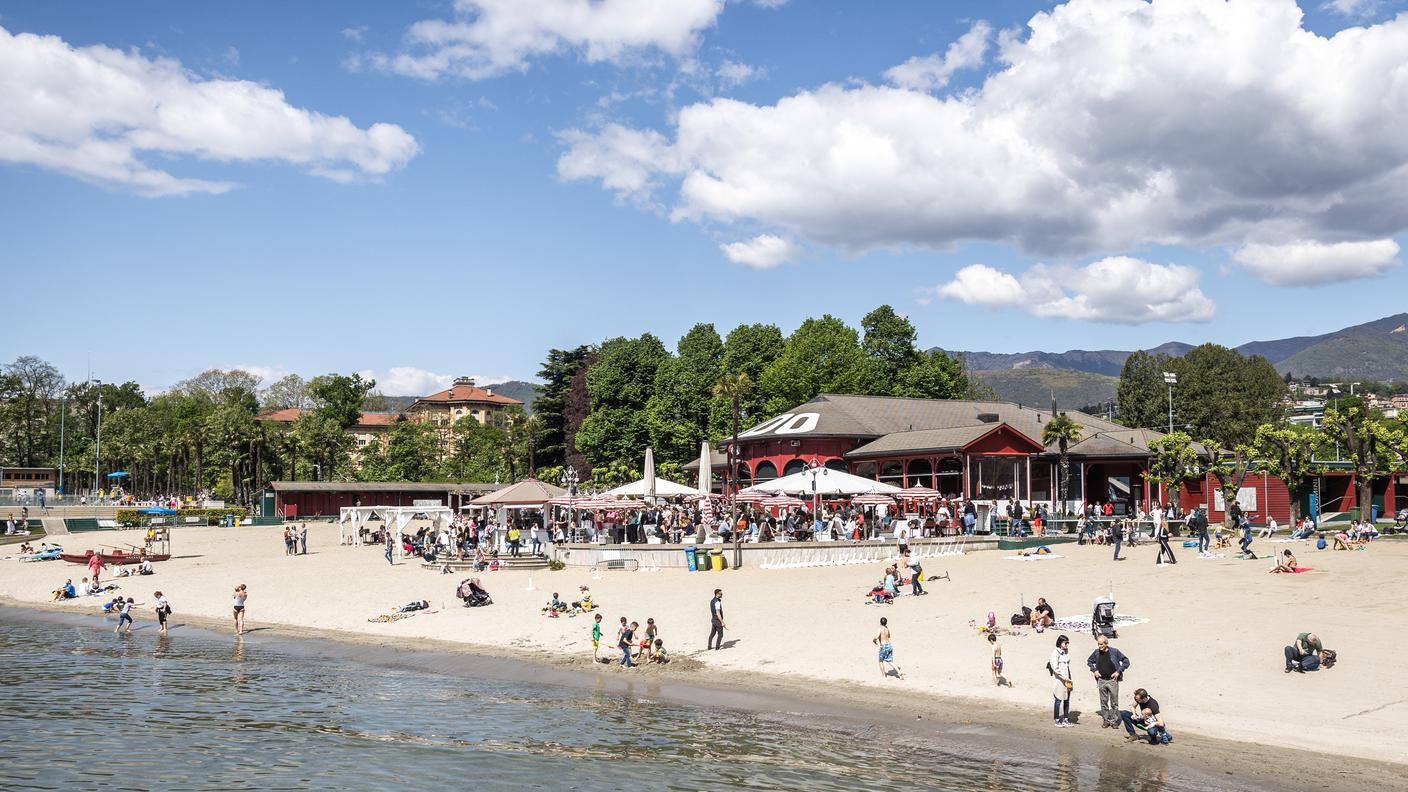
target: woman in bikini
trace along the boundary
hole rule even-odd
[[[1274,568],[1269,572],[1276,573],[1294,573],[1297,568],[1297,560],[1290,549],[1286,549],[1278,560]]]
[[[246,601],[248,596],[245,584],[240,584],[234,589],[233,600],[233,617],[237,636],[244,633]]]

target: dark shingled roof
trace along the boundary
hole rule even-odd
[[[494,491],[498,487],[492,483],[472,482],[388,482],[274,481],[269,484],[275,491],[283,493],[314,492],[393,492],[464,493],[482,494]]]

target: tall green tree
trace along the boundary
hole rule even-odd
[[[724,341],[724,350],[721,369],[726,374],[746,374],[755,386],[740,403],[741,419],[750,424],[766,419],[768,395],[759,385],[764,371],[781,354],[785,341],[782,331],[774,324],[741,324],[730,331]],[[717,437],[725,433],[731,419],[731,405],[715,397],[711,405],[711,434]]]
[[[1403,433],[1401,429],[1384,420],[1366,407],[1360,398],[1340,398],[1339,405],[1326,408],[1322,423],[1328,441],[1340,443],[1346,450],[1354,467],[1357,499],[1362,517],[1370,513],[1374,483],[1388,475],[1390,464],[1396,457],[1395,451],[1403,442]]]
[[[639,468],[643,461],[645,448],[650,440],[644,411],[653,393],[658,369],[671,356],[657,337],[647,333],[635,339],[617,338],[606,341],[601,345],[595,362],[586,373],[586,384],[591,403],[591,411],[583,422],[575,442],[592,467],[619,462]]]
[[[0,429],[9,438],[10,456],[18,466],[33,467],[47,463],[53,454],[54,437],[50,428],[51,418],[57,417],[58,397],[64,385],[63,375],[52,364],[33,356],[22,356],[0,368]]]
[[[570,350],[551,349],[538,375],[544,382],[533,404],[534,414],[542,422],[536,461],[542,466],[566,466],[570,450],[576,450],[569,445],[569,428],[572,435],[580,424],[569,427],[568,402],[572,394],[574,377],[589,365],[593,350],[591,346],[583,345]]]
[[[1126,426],[1138,428],[1165,428],[1167,421],[1167,387],[1163,376],[1164,372],[1179,373],[1179,360],[1169,355],[1136,351],[1126,359],[1117,387],[1117,400],[1120,422]],[[1179,420],[1180,425],[1187,422]]]
[[[864,360],[857,331],[839,319],[828,314],[820,318],[809,318],[787,339],[780,354],[763,372],[760,386],[769,394],[768,412],[775,413],[790,409],[824,392],[846,394],[863,393]]]
[[[679,340],[676,356],[662,361],[658,368],[653,392],[646,406],[646,421],[651,444],[655,451],[657,463],[670,462],[681,464],[689,460],[697,451],[699,442],[711,436],[711,388],[722,372],[723,342],[711,324],[698,324]]]
[[[360,375],[355,373],[350,376],[335,374],[324,375],[313,378],[308,384],[307,391],[317,402],[316,412],[321,416],[337,424],[341,429],[345,430],[355,425],[361,417],[363,403],[376,384],[375,380],[363,380]]]
[[[922,353],[916,348],[917,332],[908,319],[898,314],[888,305],[881,305],[864,316],[861,322],[863,332],[862,349],[865,359],[864,385],[871,393],[879,395],[905,395],[902,379],[909,371],[920,363]]]
[[[265,412],[270,412],[283,409],[308,409],[312,403],[306,382],[298,374],[288,374],[271,384],[260,393],[260,409]]]
[[[1282,416],[1281,400],[1285,392],[1284,382],[1271,364],[1260,356],[1245,357],[1235,350],[1215,344],[1204,344],[1189,351],[1177,364],[1178,382],[1175,386],[1176,423],[1190,424],[1199,436],[1212,438],[1225,447],[1251,444],[1260,425],[1277,423]]]
[[[359,467],[358,476],[364,480],[397,481],[428,481],[437,478],[440,453],[438,433],[432,424],[402,417],[392,424],[387,433],[385,447],[376,452],[365,454]]]
[[[1266,424],[1258,428],[1253,444],[1259,469],[1277,477],[1286,485],[1290,501],[1292,522],[1300,518],[1300,499],[1309,489],[1308,479],[1324,470],[1324,466],[1316,461],[1316,457],[1323,454],[1326,447],[1326,437],[1321,430],[1304,426],[1278,426]]]

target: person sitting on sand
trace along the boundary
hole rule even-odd
[[[1278,524],[1274,517],[1268,516],[1268,520],[1266,524],[1258,533],[1258,538],[1271,538],[1279,528]]]
[[[144,554],[141,558],[139,566],[138,574],[143,575],[150,575],[155,574],[151,560]]]
[[[574,613],[582,613],[589,612],[595,609],[596,607],[592,599],[592,595],[588,586],[584,585],[579,586],[579,600],[572,602],[571,607]]]
[[[1286,549],[1277,561],[1276,566],[1269,572],[1276,573],[1292,573],[1296,572],[1297,566],[1297,560],[1290,549]]]
[[[57,601],[75,598],[76,591],[71,579],[67,579],[65,584],[52,592],[52,601]]]
[[[1289,537],[1294,540],[1309,539],[1314,533],[1314,525],[1310,520],[1302,518],[1301,522],[1294,532]]]
[[[1150,696],[1145,689],[1139,688],[1134,693],[1135,707],[1134,712],[1127,710],[1120,711],[1120,717],[1127,732],[1127,739],[1132,741],[1143,739],[1134,731],[1137,724],[1145,729],[1148,741],[1151,745],[1166,744],[1172,739],[1162,718],[1158,702]]]
[[[405,613],[426,610],[430,607],[428,600],[423,600],[419,601],[414,601],[400,608],[398,612]]]
[[[558,593],[554,592],[549,603],[542,608],[541,612],[546,615],[553,618],[557,618],[560,614],[568,611],[568,606],[559,597]]]
[[[1299,633],[1292,645],[1284,647],[1285,673],[1302,672],[1315,669],[1321,666],[1329,667],[1334,665],[1336,658],[1335,652],[1324,648],[1320,638],[1315,633],[1309,632]],[[1305,664],[1306,658],[1314,658],[1316,662]]]
[[[1033,611],[1031,618],[1031,625],[1039,631],[1041,631],[1048,627],[1054,626],[1055,622],[1054,610],[1047,602],[1044,597],[1038,597],[1036,606]]]
[[[658,664],[667,664],[669,659],[663,644],[663,639],[654,639],[653,648],[650,653],[649,659],[651,663]]]

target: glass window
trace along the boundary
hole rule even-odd
[[[756,464],[754,479],[758,482],[762,482],[772,480],[778,478],[776,466],[771,461],[764,461]]]
[[[906,481],[906,487],[933,487],[932,472],[932,465],[928,459],[918,459],[909,462]]]
[[[844,460],[838,459],[830,459],[824,463],[824,467],[833,470],[844,472],[849,472],[848,467]]]
[[[903,464],[898,461],[888,461],[881,463],[879,480],[883,482],[902,487],[903,485]]]
[[[855,475],[869,479],[874,479],[876,474],[876,466],[874,462],[863,462],[857,464],[855,468]]]
[[[805,462],[800,459],[793,459],[785,465],[783,475],[790,475],[804,471],[807,467]]]
[[[971,458],[971,467],[972,475],[970,480],[974,498],[988,500],[1025,499],[1025,469],[1026,457],[1012,456],[980,456]]]
[[[752,483],[752,475],[749,467],[746,463],[738,462],[736,470],[736,480],[745,486]]]

